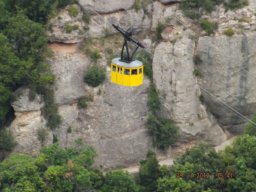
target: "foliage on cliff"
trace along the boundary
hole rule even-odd
[[[232,146],[221,152],[217,153],[208,146],[201,144],[189,150],[183,155],[177,159],[172,167],[160,166],[153,152],[149,152],[145,160],[141,161],[139,173],[137,180],[126,172],[120,171],[113,171],[104,175],[98,170],[92,167],[95,151],[91,148],[78,141],[73,147],[65,149],[61,148],[56,144],[43,148],[37,157],[31,157],[27,155],[13,154],[0,163],[0,191],[18,191],[29,192],[52,191],[76,191],[119,192],[129,191],[130,192],[162,192],[177,191],[196,192],[200,191],[205,192],[210,192],[225,191],[223,192],[238,191],[250,192],[256,190],[256,186],[255,182],[256,176],[255,156],[256,152],[256,136],[243,135],[236,140]]]
[[[22,1],[6,0],[2,0],[0,3],[0,81],[0,126],[2,127],[5,123],[8,117],[8,113],[10,112],[10,103],[12,99],[12,94],[19,86],[29,86],[33,92],[37,92],[44,95],[46,102],[54,99],[47,96],[53,97],[53,94],[47,94],[50,90],[50,85],[54,82],[54,77],[51,73],[47,64],[45,64],[45,58],[48,53],[47,46],[47,38],[45,28],[48,18],[54,14],[58,9],[76,1],[74,0],[59,0],[37,1],[30,1],[26,0]],[[46,103],[45,111],[49,112],[46,117],[51,128],[59,125],[60,119],[57,113],[56,107],[52,107],[54,103]]]
[[[177,141],[178,135],[178,128],[175,124],[171,119],[163,118],[158,114],[161,104],[159,96],[154,84],[151,84],[148,91],[148,100],[147,104],[150,111],[151,112],[148,117],[146,124],[147,129],[153,140],[153,145],[162,150],[166,149]]]
[[[138,186],[132,177],[128,173],[120,171],[109,172],[105,176],[99,171],[93,168],[92,169],[93,160],[96,154],[93,149],[85,145],[78,140],[75,145],[71,148],[64,149],[59,147],[57,144],[42,148],[40,153],[35,159],[27,155],[15,154],[11,155],[9,158],[0,163],[0,191],[44,192],[47,191],[78,191],[96,191],[107,192],[111,191],[116,192],[122,192],[126,191],[133,192],[138,192]]]
[[[215,10],[216,6],[221,4],[224,3],[225,8],[228,9],[236,9],[241,8],[247,5],[248,5],[248,0],[228,0],[224,2],[221,0],[203,0],[205,1],[199,0],[182,0],[180,6],[180,7],[183,11],[184,14],[192,19],[198,19],[205,13],[209,13]]]

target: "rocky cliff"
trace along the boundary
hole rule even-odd
[[[104,84],[96,88],[88,87],[83,81],[84,74],[91,62],[88,54],[81,49],[81,45],[87,43],[88,39],[97,38],[100,43],[93,46],[100,51],[101,59],[97,62],[109,71],[108,55],[104,51],[107,47],[117,52],[121,42],[106,44],[107,39],[110,35],[115,33],[111,26],[112,23],[119,24],[125,27],[133,26],[136,32],[142,32],[139,37],[147,46],[147,50],[153,55],[153,79],[159,94],[161,102],[161,109],[160,114],[164,117],[174,120],[180,129],[180,138],[177,146],[193,140],[205,140],[214,145],[224,142],[230,134],[240,133],[246,120],[223,104],[224,103],[249,118],[255,112],[254,108],[256,103],[255,91],[253,82],[256,72],[254,64],[256,49],[254,41],[256,37],[255,28],[255,16],[256,2],[252,0],[249,6],[235,11],[226,11],[221,5],[210,15],[203,16],[219,23],[219,27],[214,36],[207,36],[190,20],[184,16],[175,1],[143,1],[142,6],[138,6],[134,0],[124,1],[106,1],[80,0],[77,5],[72,5],[79,13],[70,16],[69,6],[50,21],[50,28],[48,32],[50,43],[49,47],[53,50],[53,57],[47,60],[56,77],[55,86],[55,98],[63,122],[60,127],[52,131],[48,129],[44,143],[38,141],[38,130],[46,127],[46,122],[39,109],[44,105],[39,94],[32,103],[29,99],[28,88],[23,88],[17,92],[17,99],[13,104],[16,117],[10,127],[15,136],[18,143],[15,151],[30,153],[37,153],[41,146],[52,143],[54,137],[58,138],[59,143],[64,147],[71,145],[76,139],[81,138],[87,143],[95,147],[98,154],[96,163],[103,168],[124,167],[130,164],[137,163],[144,158],[147,151],[152,148],[151,140],[144,125],[148,114],[147,101],[147,92],[150,82],[146,77],[143,86],[135,88],[120,87],[110,83],[109,74]],[[163,40],[155,43],[153,36],[159,22],[166,26],[161,35]],[[77,104],[78,100],[84,97],[92,98],[86,109],[79,108]],[[222,33],[228,28],[233,28],[235,32],[234,36],[228,37]],[[172,148],[167,154],[172,157]],[[111,36],[112,40],[117,36]]]

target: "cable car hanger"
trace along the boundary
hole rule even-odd
[[[112,83],[124,86],[128,86],[132,87],[139,86],[143,84],[144,70],[143,64],[141,61],[134,59],[134,56],[139,47],[141,48],[145,48],[140,42],[136,40],[132,37],[133,33],[133,31],[130,27],[128,30],[125,30],[120,27],[116,25],[112,24],[115,29],[123,35],[124,41],[123,43],[121,52],[120,57],[114,58],[112,59],[111,68],[111,81]],[[131,43],[135,45],[135,48],[130,52],[129,48],[128,43]]]
[[[120,27],[116,25],[112,24],[112,25],[116,30],[122,34],[124,38],[124,42],[122,47],[121,56],[121,61],[129,63],[133,61],[133,58],[136,52],[139,47],[144,48],[145,48],[141,43],[133,38],[132,37],[133,33],[133,29],[131,28],[130,28],[127,30],[126,31]],[[130,55],[128,44],[128,42],[133,42],[131,43],[136,44],[136,48],[133,50],[131,54]],[[126,51],[126,56],[124,53],[124,48]]]

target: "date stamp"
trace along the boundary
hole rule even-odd
[[[219,172],[221,171],[214,173],[213,173],[201,171],[202,172],[194,172],[196,173],[189,172],[191,173],[177,172],[176,174],[176,178],[187,179],[208,179],[214,177],[214,178],[227,179],[235,178],[235,173],[231,171]]]

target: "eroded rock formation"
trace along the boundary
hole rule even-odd
[[[76,139],[81,138],[96,149],[98,156],[96,160],[97,165],[103,168],[124,167],[137,162],[144,158],[147,151],[152,148],[151,140],[144,125],[148,115],[147,100],[147,89],[150,83],[147,77],[142,87],[135,88],[122,87],[111,84],[108,76],[104,84],[96,88],[88,87],[83,81],[83,76],[91,62],[88,55],[78,49],[79,43],[88,38],[100,38],[116,32],[111,28],[111,23],[120,24],[126,28],[133,26],[136,31],[148,31],[151,35],[140,40],[148,44],[147,50],[153,54],[153,78],[161,100],[161,115],[174,120],[181,129],[181,137],[178,143],[185,143],[195,139],[206,140],[215,145],[222,143],[227,137],[226,132],[236,133],[241,132],[245,121],[217,101],[219,99],[240,112],[249,118],[254,112],[256,100],[254,88],[255,66],[255,46],[256,34],[252,32],[255,28],[255,1],[251,0],[249,6],[239,10],[225,12],[222,6],[218,7],[212,14],[204,17],[219,23],[219,28],[214,36],[201,36],[205,33],[200,31],[189,19],[185,17],[173,1],[154,1],[137,10],[133,6],[136,1],[108,1],[80,0],[78,5],[73,5],[78,11],[77,16],[71,16],[68,11],[69,6],[50,21],[51,30],[48,31],[50,42],[60,42],[65,44],[51,44],[50,46],[55,56],[48,61],[56,78],[55,87],[55,98],[62,120],[61,126],[52,131],[48,129],[48,134],[43,144],[38,140],[38,130],[46,127],[46,122],[42,115],[40,110],[44,105],[39,94],[34,101],[29,101],[29,90],[21,89],[17,94],[17,99],[13,104],[16,117],[10,127],[18,143],[15,152],[37,153],[42,145],[52,144],[53,140],[53,135],[58,138],[60,145],[64,147],[71,145]],[[163,23],[167,27],[163,30],[161,43],[154,41],[155,31],[159,23]],[[79,108],[77,104],[81,97],[89,97],[93,99],[87,103],[87,108],[83,109]],[[228,28],[234,28],[235,35],[230,38],[222,34]],[[105,66],[108,73],[110,69],[103,53],[99,64]],[[91,13],[90,20],[83,18],[87,13]],[[195,66],[195,57],[201,61]],[[214,97],[210,96],[204,90],[209,91]],[[113,48],[117,45],[113,43]]]

